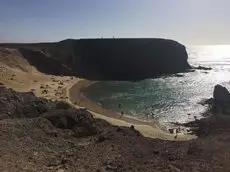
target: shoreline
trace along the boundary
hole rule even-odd
[[[84,95],[84,89],[92,85],[98,81],[80,80],[80,81],[73,85],[69,87],[69,93],[70,101],[76,105],[85,107],[93,110],[93,112],[98,113],[105,116],[117,119],[126,120],[124,121],[130,122],[136,124],[150,124],[150,122],[138,119],[131,116],[126,115],[122,115],[119,113],[112,110],[106,108],[94,101],[93,101]],[[153,126],[155,127],[158,125],[156,124]],[[152,125],[154,124],[152,121]],[[74,97],[73,95],[74,93]]]
[[[67,92],[69,99],[69,103],[70,103],[76,107],[82,107],[86,108],[93,114],[95,118],[98,118],[106,120],[108,122],[113,125],[130,127],[132,125],[145,136],[147,137],[154,138],[158,138],[166,140],[175,140],[175,135],[169,133],[159,126],[159,123],[149,122],[142,120],[130,117],[125,115],[121,116],[121,114],[105,108],[99,105],[95,102],[89,99],[83,94],[83,90],[94,83],[96,81],[92,81],[81,79],[72,84],[67,88]],[[194,139],[196,138],[196,136],[187,134],[179,133],[178,133],[176,141],[182,141]]]

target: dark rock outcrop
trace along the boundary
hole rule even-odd
[[[180,72],[185,72],[186,70],[191,68],[187,61],[188,56],[185,47],[176,41],[164,39],[87,39],[73,40],[69,39],[56,43],[25,44],[0,44],[0,46],[15,48],[19,48],[20,52],[27,60],[30,63],[42,72],[57,75],[63,74],[64,75],[73,75],[89,79],[100,80],[137,80],[156,77],[163,74],[172,74]]]
[[[30,118],[37,117],[41,115],[42,113],[46,112],[51,109],[55,108],[55,103],[41,98],[35,97],[35,96],[32,92],[24,93],[20,93],[16,92],[11,89],[8,89],[4,87],[0,87],[0,117],[3,118],[7,117],[12,118],[24,118],[22,117]]]
[[[70,109],[71,107],[72,106],[68,103],[63,101],[60,101],[56,103],[56,109]]]
[[[50,120],[53,125],[58,128],[66,129],[70,129],[79,137],[83,136],[87,136],[97,134],[97,130],[96,121],[93,117],[91,113],[90,113],[85,109],[75,109],[71,107],[68,103],[62,102],[56,102],[41,98],[36,97],[32,92],[26,93],[22,93],[16,92],[11,89],[8,89],[4,87],[0,87],[0,120],[4,119],[25,118],[32,118],[41,117]]]
[[[224,103],[222,104],[226,103],[230,103],[230,94],[228,90],[224,87],[220,85],[216,85],[214,89],[213,96],[215,102],[218,103]]]
[[[92,77],[101,77],[102,79],[119,80],[135,80],[155,77],[159,75],[173,73],[182,72],[191,67],[187,62],[188,55],[184,46],[176,42],[171,40],[159,39],[96,39],[94,40],[80,40],[78,43],[78,53],[81,60],[81,64],[91,70],[91,71],[95,76]],[[83,76],[87,77],[89,75],[85,71],[81,71]]]
[[[212,68],[210,67],[199,66],[197,67],[193,67],[193,69],[202,70],[212,70]]]
[[[224,87],[218,84],[216,85],[215,85],[213,93],[213,98],[205,99],[200,102],[198,102],[202,105],[208,106],[207,112],[204,114],[207,114],[209,116],[211,114],[219,114],[230,115],[230,94],[228,90]]]
[[[44,117],[51,121],[53,125],[57,127],[57,128],[70,129],[79,137],[88,136],[93,135],[97,133],[97,129],[95,121],[91,113],[84,109],[67,109],[69,110],[64,109],[61,109],[57,110],[53,110],[46,113],[45,113],[43,117]]]
[[[69,68],[69,67],[65,65],[62,61],[56,58],[49,55],[42,51],[46,51],[45,49],[41,49],[35,50],[27,48],[19,48],[19,50],[25,59],[33,66],[34,66],[40,71],[47,74],[60,75],[69,75],[73,74]]]

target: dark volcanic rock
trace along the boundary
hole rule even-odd
[[[213,68],[209,67],[199,66],[197,67],[193,67],[193,69],[204,70],[211,70]]]
[[[44,114],[44,117],[51,121],[53,125],[57,127],[58,128],[68,129],[72,129],[75,134],[80,137],[84,136],[88,136],[93,135],[97,133],[96,123],[91,113],[84,109],[60,109],[58,110],[53,110],[48,112]]]
[[[224,87],[218,84],[218,85],[215,86],[213,94],[213,98],[208,99],[204,100],[203,100],[199,103],[206,106],[208,105],[208,108],[206,114],[205,112],[205,116],[210,116],[212,114],[230,115],[230,94],[228,90]]]
[[[202,105],[209,105],[210,108],[204,113],[205,118],[204,118],[190,122],[184,125],[187,127],[191,127],[191,131],[195,133],[197,136],[202,137],[212,135],[218,135],[219,133],[223,133],[227,131],[229,131],[230,127],[229,123],[230,117],[228,116],[230,113],[230,94],[228,90],[224,87],[218,84],[214,87],[213,98],[208,99],[201,102]]]
[[[224,87],[220,85],[216,85],[214,89],[213,96],[215,102],[220,103],[229,103],[230,101],[230,94],[228,90]]]
[[[35,96],[32,92],[24,93],[20,93],[16,92],[11,89],[7,89],[4,87],[0,87],[0,115],[3,116],[7,116],[10,118],[20,118],[25,117],[29,118],[36,117],[49,110],[55,107],[55,104],[52,102],[41,98],[35,97]]]
[[[72,106],[68,103],[63,101],[58,101],[56,104],[56,109],[70,109],[71,107]]]
[[[43,52],[39,50],[37,50],[26,48],[19,48],[19,50],[23,56],[30,64],[34,66],[39,70],[44,73],[58,75],[69,75],[73,74],[69,68],[63,64],[63,62],[55,58],[54,58],[48,54],[46,54]]]
[[[31,64],[44,73],[59,75],[61,74],[66,75],[74,75],[89,79],[100,80],[137,80],[156,77],[163,74],[172,74],[185,71],[191,68],[187,61],[188,57],[185,46],[173,40],[161,39],[85,39],[75,40],[69,39],[56,43],[25,44],[1,44],[0,46],[15,48],[19,48],[19,50],[23,56]]]
[[[78,43],[78,53],[82,58],[80,64],[91,70],[82,71],[84,76],[101,77],[102,79],[117,80],[136,80],[155,77],[162,74],[176,73],[185,71],[190,68],[190,67],[187,61],[188,56],[185,47],[177,42],[171,40],[159,39],[96,39],[92,40],[80,40]]]
[[[44,117],[51,121],[54,126],[58,128],[71,129],[75,132],[77,136],[87,136],[92,135],[97,133],[97,129],[95,120],[92,115],[85,109],[73,109],[68,103],[62,102],[55,102],[51,101],[41,98],[36,97],[32,92],[24,93],[20,93],[16,92],[11,89],[8,89],[4,87],[0,87],[0,120],[8,118],[34,118],[40,116]]]

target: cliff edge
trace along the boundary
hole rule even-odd
[[[83,39],[77,40],[69,39],[55,43],[24,44],[0,44],[0,46],[18,49],[31,65],[35,66],[40,72],[57,75],[74,75],[78,77],[82,77],[95,80],[138,80],[148,78],[153,78],[163,74],[169,74],[183,72],[191,68],[187,61],[188,57],[185,46],[173,40],[161,39],[152,39]]]

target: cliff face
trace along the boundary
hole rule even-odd
[[[183,72],[190,67],[187,61],[188,56],[185,47],[177,42],[172,40],[160,39],[83,39],[79,40],[65,40],[57,43],[41,44],[21,44],[1,45],[6,47],[20,48],[20,51],[26,59],[41,71],[46,73],[57,74],[63,74],[74,75],[90,79],[94,79],[98,80],[102,79],[115,80],[137,80],[147,78],[152,78],[164,74],[168,74],[180,72]],[[45,63],[46,59],[48,63]]]
[[[80,40],[77,46],[78,56],[81,60],[81,64],[86,67],[88,66],[92,69],[94,73],[107,79],[124,80],[133,80],[147,78],[151,78],[161,74],[182,72],[189,68],[187,61],[188,56],[184,46],[174,41],[161,39],[96,39],[94,40]]]

